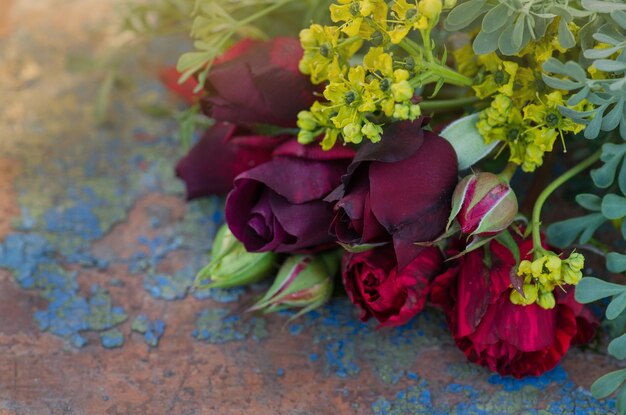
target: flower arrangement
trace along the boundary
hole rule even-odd
[[[274,283],[250,310],[268,312],[289,308],[304,313],[325,303],[340,284],[360,312],[360,320],[376,319],[381,327],[403,325],[430,304],[443,310],[456,344],[469,360],[504,375],[537,375],[553,368],[572,345],[590,342],[600,321],[584,304],[608,297],[605,327],[619,336],[609,344],[609,354],[626,359],[623,311],[626,307],[626,286],[594,277],[584,277],[586,255],[606,257],[607,275],[626,271],[626,256],[613,251],[607,240],[626,239],[626,143],[626,5],[620,0],[340,0],[333,1],[197,0],[192,31],[198,50],[181,56],[178,68],[199,109],[215,122],[175,168],[186,184],[189,198],[226,193],[225,226],[217,233],[210,263],[198,273],[197,284],[212,287],[235,287],[274,277]],[[576,202],[591,213],[549,225],[541,219],[548,197],[576,176]],[[265,36],[276,12],[304,18],[296,36]],[[596,397],[607,397],[626,381],[626,369],[601,377],[591,388]],[[619,411],[626,412],[626,387],[618,395]],[[584,174],[592,166],[590,181]]]

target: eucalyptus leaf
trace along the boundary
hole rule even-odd
[[[476,125],[480,116],[479,112],[460,118],[449,125],[439,134],[444,138],[449,141],[455,150],[458,158],[459,166],[459,170],[464,170],[470,167],[488,155],[499,143],[498,141],[488,144],[486,144]]]
[[[447,30],[458,30],[468,26],[483,12],[483,7],[486,3],[486,0],[471,0],[466,2],[465,2],[458,5],[451,10],[445,22],[445,26]]]
[[[603,214],[599,213],[595,213],[584,216],[569,219],[551,224],[548,228],[547,233],[548,239],[551,244],[561,248],[565,248],[572,244],[579,236],[579,241],[584,244],[588,242],[596,231],[606,220]]]
[[[614,297],[607,307],[605,315],[606,315],[607,319],[612,320],[619,316],[623,312],[626,307],[626,290],[624,292]]]
[[[591,387],[591,392],[593,396],[597,399],[601,399],[607,397],[617,390],[622,384],[626,379],[626,369],[622,369],[607,374],[601,377],[594,382]]]
[[[613,60],[605,59],[599,59],[595,60],[593,66],[602,71],[607,72],[620,72],[626,70],[626,62],[622,62]]]
[[[624,197],[613,194],[608,194],[604,196],[602,201],[601,208],[602,214],[607,218],[613,220],[620,219],[626,216],[626,198]]]
[[[612,340],[609,345],[608,350],[609,354],[610,354],[616,358],[621,360],[626,358],[626,334]]]
[[[582,304],[586,304],[608,297],[619,295],[626,292],[626,287],[621,285],[612,283],[593,277],[583,277],[575,288],[575,299]]]
[[[505,3],[501,3],[493,8],[484,16],[482,23],[482,30],[485,32],[490,33],[502,27],[507,23],[509,17],[510,7]]]
[[[601,206],[602,198],[594,194],[578,194],[576,197],[576,202],[581,206],[588,210],[593,211],[601,211]]]
[[[614,11],[610,13],[611,18],[623,29],[626,29],[626,12],[624,11]]]
[[[558,35],[559,44],[566,49],[570,49],[576,45],[576,41],[574,36],[570,30],[565,19],[561,19],[559,24]]]
[[[626,413],[626,388],[622,387],[618,393],[616,400],[617,408],[619,414],[623,414]]]
[[[617,273],[621,273],[626,271],[626,255],[614,252],[612,252],[607,254],[606,261],[607,268],[610,272]]]

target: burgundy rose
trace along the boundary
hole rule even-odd
[[[398,326],[406,323],[423,309],[429,292],[429,286],[434,277],[442,271],[443,257],[438,248],[430,247],[424,249],[406,266],[399,271],[393,248],[390,244],[360,253],[345,253],[343,261],[343,283],[351,301],[361,309],[360,319],[365,322],[372,316],[380,322],[379,327],[388,326]]]
[[[318,146],[303,146],[294,139],[285,143],[276,149],[272,160],[239,175],[234,182],[234,188],[229,194],[226,202],[225,217],[231,231],[244,245],[249,252],[273,251],[278,252],[304,252],[321,249],[333,244],[335,239],[329,235],[328,230],[332,217],[329,205],[323,200],[331,190],[338,186],[341,178],[354,155],[353,149],[339,146],[325,152]]]
[[[340,242],[353,245],[393,241],[399,268],[406,266],[423,248],[414,243],[434,240],[443,232],[451,209],[451,197],[457,182],[457,158],[453,147],[444,139],[431,132],[424,131],[421,126],[422,120],[402,122],[387,126],[380,143],[365,143],[357,153],[341,186],[326,199],[335,203],[334,210],[335,215],[330,230]]]
[[[544,309],[535,303],[527,306],[515,305],[510,301],[511,285],[510,275],[517,263],[510,251],[498,242],[494,241],[489,244],[491,267],[486,267],[484,248],[469,253],[460,258],[452,267],[435,279],[431,289],[431,301],[443,309],[457,346],[462,350],[470,361],[480,364],[502,375],[510,375],[519,378],[529,375],[539,375],[555,367],[572,343],[584,343],[589,341],[594,334],[598,323],[594,315],[585,307],[574,300],[574,289],[568,288],[565,293],[559,288],[555,289],[556,305],[553,309]],[[521,241],[518,237],[521,258],[531,259],[532,240]]]
[[[214,64],[209,73],[205,84],[206,94],[202,101],[204,111],[211,117],[217,120],[243,124],[267,124],[285,127],[296,127],[297,113],[310,107],[315,100],[314,94],[316,87],[312,85],[308,77],[300,73],[298,65],[303,53],[298,38],[275,38],[268,42],[250,41],[234,46],[234,53],[227,52],[227,59]]]
[[[218,122],[206,131],[197,144],[178,163],[176,167],[176,175],[184,181],[186,186],[188,199],[192,199],[213,194],[224,194],[232,189],[234,178],[239,174],[271,159],[272,152],[280,143],[284,142],[285,137],[272,137],[253,134],[245,129],[226,123]]]

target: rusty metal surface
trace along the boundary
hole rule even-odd
[[[296,322],[287,324],[288,313],[265,318],[241,316],[238,305],[263,289],[189,292],[194,273],[206,260],[212,232],[221,219],[219,198],[185,205],[182,185],[173,178],[172,166],[181,153],[172,119],[151,117],[139,109],[148,105],[178,105],[156,81],[158,63],[174,61],[182,43],[172,40],[137,46],[125,55],[110,54],[129,39],[116,34],[116,18],[111,2],[91,0],[0,0],[0,414],[106,414],[110,415],[201,414],[302,414],[603,414],[613,412],[615,402],[593,400],[587,389],[592,379],[607,371],[613,364],[598,352],[573,349],[558,368],[543,376],[519,381],[500,377],[468,363],[454,345],[437,312],[429,311],[405,328],[375,331],[372,325],[360,324],[352,307],[342,298]],[[97,127],[93,113],[98,87],[112,67],[120,69],[109,116],[104,124]]]

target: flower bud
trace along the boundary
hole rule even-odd
[[[419,3],[419,9],[420,13],[429,19],[434,19],[438,18],[439,14],[440,14],[443,6],[442,0],[421,0]]]
[[[492,236],[504,230],[510,225],[517,213],[518,209],[517,198],[507,182],[496,174],[485,172],[481,172],[465,177],[457,186],[453,195],[453,207],[448,223],[448,229],[455,217],[460,224],[462,232],[469,235],[486,236]]]
[[[273,270],[276,259],[276,254],[271,252],[257,253],[248,253],[240,241],[236,239],[226,224],[217,231],[212,250],[212,258],[209,264],[202,269],[196,277],[196,285],[203,288],[229,288],[251,284],[259,281],[265,277]]]
[[[264,314],[290,308],[298,308],[302,310],[296,314],[295,318],[322,305],[330,298],[333,288],[333,277],[338,271],[341,256],[337,252],[315,255],[296,255],[289,257],[281,267],[273,284],[267,292],[249,311],[263,310]]]
[[[443,8],[446,9],[451,9],[455,7],[457,2],[457,0],[444,0],[443,4]]]

